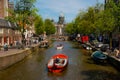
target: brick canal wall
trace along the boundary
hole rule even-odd
[[[112,67],[113,65],[116,69],[120,71],[120,59],[119,59],[114,56],[108,56],[108,61],[111,65],[112,63]]]
[[[9,53],[8,55],[8,53],[1,56],[0,57],[0,70],[2,70],[8,68],[10,66],[11,66],[16,63],[22,60],[34,51],[39,49],[38,46],[39,45],[35,46],[34,46],[31,48],[23,50],[18,50],[13,53]]]
[[[107,52],[103,52],[103,54],[107,55],[108,59],[107,58],[108,62],[109,63],[113,66],[118,70],[120,71],[120,59],[115,57],[115,53],[114,52],[106,51]],[[94,49],[92,50],[94,50],[96,51],[101,49],[96,48],[95,47],[90,45],[91,44],[84,44],[90,46]]]

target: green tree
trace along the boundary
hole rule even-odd
[[[91,7],[87,9],[89,10],[88,11],[85,16],[85,20],[88,21],[84,24],[88,27],[85,28],[87,29],[86,32],[88,34],[95,33],[97,26],[96,27],[95,23],[97,19],[96,20],[97,16],[96,15],[101,11],[99,7],[96,12],[96,7]],[[97,5],[98,7],[98,4]]]
[[[116,14],[117,12],[117,28],[118,26],[117,30],[118,28],[119,40],[119,53],[120,51],[120,3],[119,1],[117,8],[118,6],[117,10]]]
[[[48,34],[46,35],[54,34],[55,32],[55,27],[51,20],[49,19],[45,19],[44,25],[46,33]]]
[[[96,18],[94,23],[95,27],[95,34],[97,35],[101,33],[103,33],[104,23],[103,25],[104,21],[104,17],[103,14],[104,16],[104,11],[101,11],[95,14]]]
[[[104,29],[103,30],[107,32],[108,32],[108,33],[110,36],[109,35],[110,39],[110,47],[112,47],[112,36],[111,36],[115,29],[118,24],[117,23],[117,11],[118,13],[117,9],[118,9],[115,2],[112,0],[110,1],[105,5],[106,7],[104,11],[104,17],[103,15],[104,19],[103,21],[104,23]]]
[[[96,35],[101,34],[105,33],[104,32],[103,28],[104,30],[104,19],[105,21],[104,16],[105,16],[104,5],[99,3],[97,3],[94,9],[95,9],[95,23],[94,21],[95,29],[95,33]]]
[[[116,30],[118,32],[120,32],[120,3],[119,1],[116,5],[114,2],[114,13],[113,13],[115,18]]]
[[[22,33],[22,36],[25,31],[26,26],[30,24],[32,24],[31,19],[31,17],[33,17],[33,14],[32,14],[34,11],[35,10],[34,3],[36,0],[16,0],[15,6],[15,10],[14,11],[16,15],[15,17],[17,18],[15,19],[18,24],[20,27],[21,35]],[[34,18],[32,18],[32,19],[33,19]],[[23,37],[24,39],[24,36]]]
[[[89,34],[93,32],[95,28],[94,23],[95,19],[94,16],[95,18],[94,14],[95,16],[94,9],[95,8],[91,7],[90,8],[89,7],[87,11],[80,12],[76,18],[75,21],[76,29],[78,33]]]
[[[68,34],[72,34],[75,33],[76,29],[75,31],[74,24],[74,22],[70,22],[72,23],[68,23],[65,28],[65,32]]]
[[[83,21],[82,23],[83,19],[83,18],[86,13],[86,11],[81,11],[76,17],[74,23],[74,28],[76,29],[73,29],[77,32],[75,33],[84,33],[84,27],[82,25]]]
[[[44,23],[42,19],[39,15],[36,15],[34,26],[35,26],[35,30],[36,34],[41,35],[39,34],[43,34],[44,30]]]

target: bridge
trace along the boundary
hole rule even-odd
[[[61,36],[57,35],[52,35],[48,37],[51,39],[61,39],[67,41],[69,37],[70,36],[59,35]]]

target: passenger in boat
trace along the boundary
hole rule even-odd
[[[59,45],[62,46],[62,44]]]
[[[58,68],[56,67],[56,63],[59,63],[59,58],[55,58],[57,59],[54,59],[53,68],[54,69]]]
[[[44,32],[42,37],[43,41],[42,42],[45,47],[47,43],[48,45],[48,42],[46,32]]]
[[[81,35],[79,34],[78,33],[76,39],[79,44],[81,41]]]
[[[56,58],[54,62],[57,63],[59,63],[59,58]]]
[[[60,61],[61,64],[64,64],[64,60],[62,58]]]
[[[56,46],[59,47],[59,45]]]

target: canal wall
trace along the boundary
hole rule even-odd
[[[103,54],[107,55],[108,59],[107,58],[108,63],[109,63],[118,70],[120,71],[120,59],[115,57],[115,53],[108,50],[105,51],[107,52],[103,52]],[[93,48],[93,50],[92,48],[93,52],[101,49],[97,48],[95,48],[95,47],[89,44],[84,44]]]
[[[120,59],[119,59],[114,56],[109,56],[108,54],[108,62],[118,70],[120,71]]]
[[[37,45],[32,46],[31,48],[27,48],[23,50],[17,50],[6,53],[2,55],[0,55],[0,70],[6,69],[7,68],[18,62],[22,60],[30,54],[35,51],[39,50],[39,46]]]

